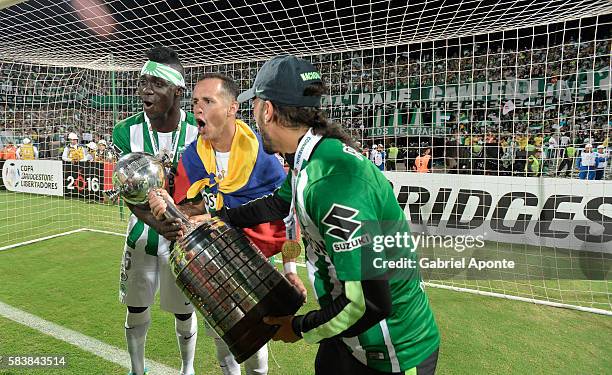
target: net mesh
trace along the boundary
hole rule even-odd
[[[373,1],[343,6],[331,1],[292,2],[264,1],[254,3],[182,1],[180,7],[171,8],[166,1],[96,1],[56,2],[29,1],[0,10],[0,139],[3,157],[10,154],[9,142],[21,148],[24,138],[30,138],[41,160],[60,160],[71,132],[77,133],[85,158],[98,152],[87,145],[104,139],[108,144],[114,124],[142,109],[137,93],[137,80],[145,51],[157,43],[174,47],[186,67],[187,90],[183,105],[190,109],[190,89],[206,71],[230,74],[243,90],[250,87],[258,69],[266,59],[284,52],[307,57],[320,71],[329,89],[321,104],[359,143],[363,153],[384,168],[417,233],[441,230],[436,221],[491,221],[509,193],[519,197],[508,204],[510,213],[520,204],[532,205],[532,221],[569,212],[578,223],[593,221],[593,209],[604,221],[612,217],[610,163],[603,168],[603,181],[581,186],[576,163],[586,144],[609,146],[611,39],[612,4],[600,1],[427,1],[423,2]],[[510,258],[520,265],[513,271],[475,280],[439,274],[427,276],[438,284],[612,311],[608,275],[611,249],[607,237],[584,248],[576,234],[554,241],[545,236],[528,236],[517,232],[518,238],[487,237],[484,252],[494,259]],[[90,170],[84,161],[64,178],[63,196],[48,196],[1,191],[1,214],[8,219],[0,227],[0,248],[84,227],[123,233],[129,209],[104,200],[100,192],[110,183],[104,171],[113,161],[103,159]],[[424,247],[424,255],[446,259],[458,256],[456,250]],[[425,166],[433,175],[406,173],[419,168],[425,148],[432,154]],[[575,271],[586,269],[590,280],[569,279]],[[254,125],[248,105],[240,108],[240,116]],[[471,228],[474,235],[483,234],[486,226]],[[475,258],[489,259],[482,253],[471,253]],[[534,233],[534,222],[527,232]]]

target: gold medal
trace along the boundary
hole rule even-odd
[[[298,257],[301,253],[301,244],[299,241],[295,240],[288,240],[283,243],[281,251],[284,258],[289,259],[294,259]]]

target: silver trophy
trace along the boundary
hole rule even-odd
[[[239,364],[254,354],[273,337],[278,328],[263,323],[263,316],[282,316],[295,314],[305,300],[302,294],[288,282],[264,256],[243,232],[228,225],[218,218],[214,218],[198,226],[191,226],[187,218],[173,203],[166,201],[167,207],[165,215],[169,219],[178,218],[187,226],[186,234],[175,244],[170,256],[170,266],[180,288],[209,324],[226,343]],[[110,194],[120,195],[128,202],[134,204],[147,203],[149,190],[164,187],[165,171],[163,162],[147,153],[132,153],[119,158],[113,174],[114,191]]]
[[[165,187],[166,175],[166,162],[165,158],[159,159],[149,154],[142,152],[134,152],[122,156],[117,162],[114,168],[112,179],[114,189],[103,192],[111,201],[120,196],[127,202],[134,205],[142,205],[148,203],[148,193],[152,190]],[[191,226],[187,217],[172,204],[166,200],[167,208],[166,217],[171,218],[179,218],[187,227]]]

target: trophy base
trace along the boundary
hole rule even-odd
[[[294,315],[304,303],[304,297],[289,282],[280,282],[251,310],[233,327],[221,337],[227,344],[230,350],[234,355],[237,362],[241,363],[253,355],[267,343],[274,335],[277,331],[279,327],[267,325],[263,321],[263,317],[268,316],[279,316]]]
[[[304,303],[304,296],[286,279],[275,268],[243,233],[215,218],[193,230],[177,243],[171,255],[171,265],[177,284],[218,335],[224,340],[238,363],[243,362],[254,354],[272,338],[278,329],[263,322],[264,316],[283,316],[295,314]]]

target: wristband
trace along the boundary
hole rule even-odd
[[[284,274],[293,273],[297,274],[297,266],[296,262],[287,262],[283,264],[283,266]]]

